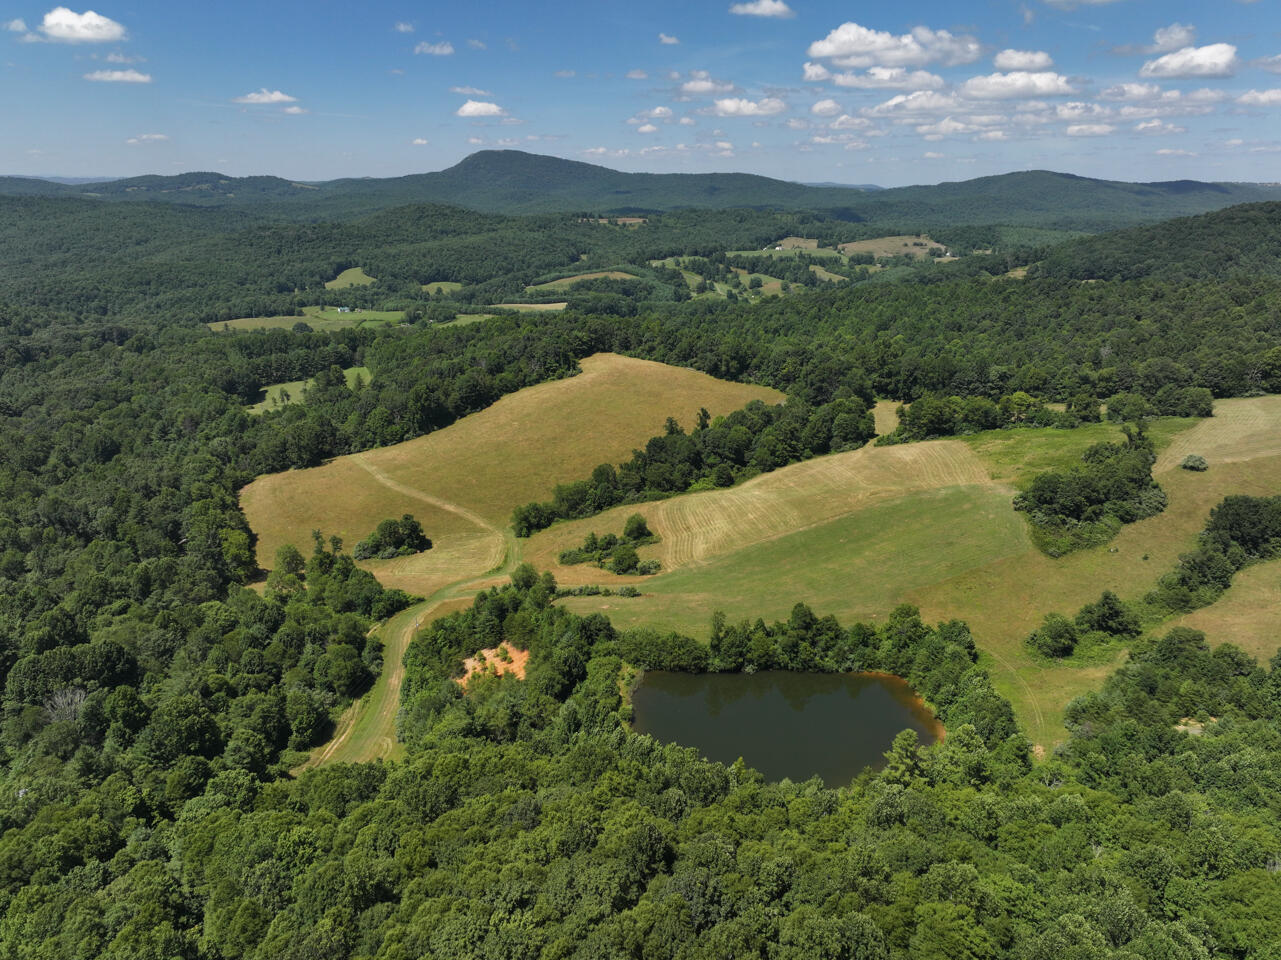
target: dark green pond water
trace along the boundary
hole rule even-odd
[[[908,727],[916,731],[923,745],[935,742],[942,727],[909,686],[899,678],[876,674],[825,674],[766,671],[754,673],[695,674],[655,671],[646,673],[633,694],[633,730],[697,749],[708,759],[730,764],[739,757],[773,781],[786,777],[799,782],[818,774],[828,787],[842,786],[867,767],[879,768],[895,735]]]

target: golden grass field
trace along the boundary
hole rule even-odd
[[[838,249],[847,256],[862,253],[871,253],[875,258],[909,255],[919,258],[928,256],[930,248],[943,246],[925,235],[896,235],[841,244]]]
[[[754,399],[780,403],[782,395],[771,389],[722,381],[691,370],[604,353],[582,360],[580,375],[523,389],[443,430],[397,445],[337,459],[319,467],[261,477],[242,491],[241,504],[258,539],[259,565],[270,568],[277,547],[289,541],[305,550],[312,528],[341,536],[349,546],[368,535],[381,519],[414,513],[437,547],[419,556],[369,564],[385,582],[424,595],[469,571],[483,572],[502,560],[506,526],[515,505],[549,497],[556,483],[579,479],[601,462],[619,462],[661,429],[669,415],[690,426],[700,406],[715,415],[732,412]]]
[[[596,279],[616,279],[621,280],[636,279],[635,275],[617,270],[610,270],[583,274],[562,278],[544,283],[526,287],[528,293],[533,293],[564,290],[580,282]]]
[[[343,289],[354,286],[365,286],[375,283],[377,279],[368,276],[361,267],[353,267],[343,271],[335,278],[325,284],[326,289]]]
[[[568,306],[568,302],[554,302],[550,303],[501,303],[490,305],[495,309],[503,309],[524,312],[554,312],[563,310]]]

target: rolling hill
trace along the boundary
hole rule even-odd
[[[204,206],[251,206],[284,219],[308,219],[361,214],[408,203],[443,202],[491,213],[537,213],[591,211],[606,214],[642,213],[685,208],[728,208],[747,207],[826,211],[849,221],[928,226],[992,223],[1097,231],[1207,212],[1235,204],[1281,199],[1281,186],[1183,181],[1138,184],[1094,179],[1047,171],[1027,171],[956,182],[878,190],[838,186],[813,186],[744,173],[674,174],[628,173],[573,160],[506,150],[476,152],[446,170],[385,179],[365,178],[305,183],[267,176],[236,178],[216,173],[188,173],[170,177],[144,176],[102,183],[66,184],[21,177],[0,178],[0,194],[75,197],[116,201],[150,200]]]

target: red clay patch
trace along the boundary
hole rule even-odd
[[[511,673],[519,679],[524,679],[529,652],[511,647],[506,648],[508,660],[501,659],[500,648],[489,648],[481,650],[473,657],[464,659],[465,674],[456,681],[465,687],[471,677],[484,673],[502,675]]]

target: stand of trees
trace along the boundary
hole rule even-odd
[[[404,514],[400,520],[388,519],[380,522],[374,532],[357,544],[353,551],[355,559],[360,560],[373,558],[388,559],[398,556],[404,556],[432,549],[432,541],[425,536],[421,525],[411,514]]]

